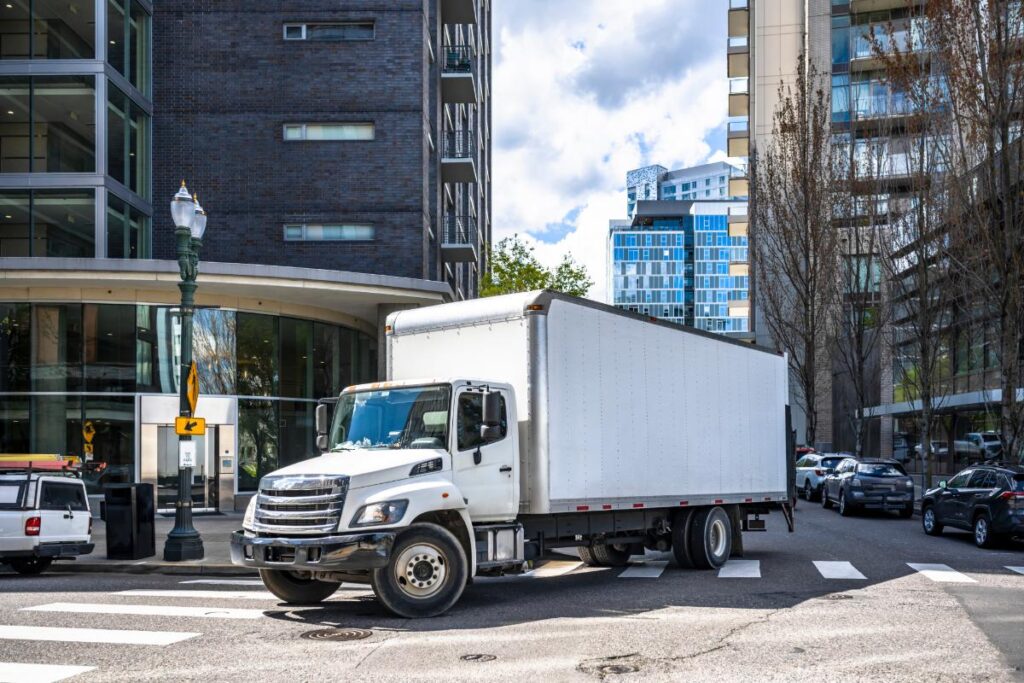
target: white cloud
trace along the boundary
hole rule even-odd
[[[625,217],[626,205],[624,185],[626,170],[656,162],[672,168],[702,163],[715,153],[706,140],[726,120],[727,86],[725,71],[725,4],[686,0],[495,0],[493,25],[495,50],[492,94],[494,106],[493,213],[495,240],[514,234],[539,236],[545,241],[529,238],[543,262],[554,266],[567,251],[586,266],[596,283],[589,296],[606,301],[606,234],[609,219]]]

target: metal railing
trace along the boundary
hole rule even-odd
[[[443,132],[443,157],[448,158],[468,159],[473,157],[476,146],[476,140],[474,131],[470,128],[463,129],[447,130]]]
[[[444,219],[442,238],[442,244],[455,245],[471,245],[475,246],[477,243],[477,236],[476,217],[467,215],[463,216],[451,214],[445,214]]]
[[[473,46],[469,45],[442,45],[443,63],[443,73],[461,73],[468,74],[472,72],[474,52]]]

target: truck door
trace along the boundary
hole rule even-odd
[[[88,536],[89,512],[84,487],[80,482],[63,482],[44,480],[41,484],[41,492],[39,502],[39,515],[41,519],[41,530],[40,537],[42,542],[82,541]]]
[[[480,389],[468,388],[460,391],[456,398],[455,443],[453,458],[454,481],[468,502],[469,513],[474,522],[483,521],[497,521],[513,519],[517,513],[514,486],[517,460],[515,430],[508,425],[508,409],[509,397],[505,391],[501,391],[501,411],[502,419],[499,439],[490,443],[484,443],[480,434],[482,423],[483,393]]]

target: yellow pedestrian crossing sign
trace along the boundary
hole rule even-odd
[[[91,444],[96,432],[93,424],[91,420],[86,420],[83,424],[82,431],[83,439],[86,444]]]
[[[187,377],[186,392],[187,399],[190,407],[190,414],[195,416],[197,402],[199,395],[199,380],[195,361],[193,361]]]

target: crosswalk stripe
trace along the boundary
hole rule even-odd
[[[220,590],[184,589],[159,590],[155,589],[134,589],[117,592],[115,595],[142,597],[191,598],[245,600],[279,600],[271,591],[242,591]]]
[[[813,561],[813,563],[823,578],[828,579],[866,580],[866,577],[849,562],[845,561]]]
[[[165,646],[199,636],[201,633],[189,632],[125,630],[34,626],[0,625],[0,640],[33,640],[54,642],[95,643],[127,645],[152,645]]]
[[[1006,568],[1012,571],[1020,574],[1024,574],[1024,566],[1006,566]]]
[[[949,565],[934,563],[907,563],[908,566],[931,580],[936,582],[959,583],[977,583],[974,579],[954,570]]]
[[[533,570],[528,575],[534,578],[551,578],[565,575],[577,569],[583,565],[582,561],[562,560],[552,560]]]
[[[178,582],[181,584],[193,584],[216,585],[251,586],[264,586],[263,582],[259,579],[196,579],[192,580],[186,580]]]
[[[632,565],[624,571],[619,574],[619,578],[659,578],[669,563],[666,561],[653,561]]]
[[[258,619],[264,616],[263,610],[214,607],[197,607],[150,605],[103,604],[89,603],[52,603],[33,607],[22,608],[22,611],[55,612],[106,614],[124,614],[150,616],[193,617],[232,619]]]
[[[725,565],[721,567],[718,573],[718,578],[761,578],[760,565],[760,561],[756,560],[728,560]]]
[[[95,667],[81,666],[14,663],[0,662],[0,683],[15,683],[27,681],[34,683],[55,683],[95,669]]]

